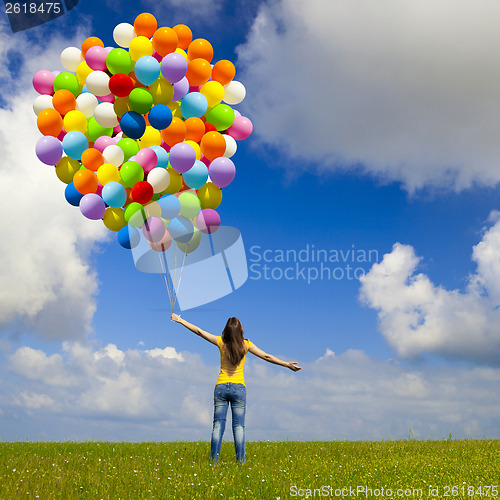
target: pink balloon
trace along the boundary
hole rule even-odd
[[[108,54],[107,49],[99,46],[93,46],[88,49],[86,53],[85,59],[87,64],[91,69],[99,71],[104,71],[106,68],[106,58]]]
[[[231,136],[236,140],[243,140],[249,137],[253,130],[253,125],[251,121],[246,117],[241,116],[237,116],[231,126],[227,131],[227,134]]]
[[[205,234],[212,234],[217,231],[220,226],[221,221],[218,213],[212,209],[208,208],[200,211],[196,219],[196,224],[199,230]]]
[[[107,146],[111,145],[115,145],[116,143],[115,139],[108,136],[99,136],[94,143],[94,148],[98,150],[102,153]]]
[[[111,93],[105,96],[99,96],[98,99],[99,101],[104,102],[111,102],[111,103],[115,101],[115,96]]]
[[[53,73],[47,70],[41,70],[36,72],[33,78],[33,86],[36,91],[40,94],[47,95],[52,95],[54,92],[53,84],[55,77]]]
[[[153,150],[149,148],[143,148],[137,153],[135,161],[137,161],[142,167],[145,173],[149,173],[152,169],[156,167],[158,158]]]

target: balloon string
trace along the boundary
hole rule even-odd
[[[162,276],[162,281],[163,281],[169,297],[169,301],[171,302],[171,291],[166,277],[167,273],[167,272],[166,268],[164,272],[163,267],[159,253],[157,256],[158,260],[157,264],[159,269]]]
[[[168,283],[170,304],[172,309],[172,313],[174,312],[175,298],[173,293],[174,287],[170,273],[168,271],[168,266],[166,258],[166,253],[162,251],[166,270],[165,277],[166,282]]]
[[[183,262],[181,267],[180,272],[179,280],[177,286],[177,290],[175,293],[176,297],[178,294],[178,292],[179,290],[182,277],[182,272],[184,268],[187,254],[187,249],[188,251],[189,244],[187,244],[186,247],[186,249],[184,253]]]

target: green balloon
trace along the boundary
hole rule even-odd
[[[216,127],[217,131],[223,131],[228,129],[233,123],[235,118],[235,114],[233,109],[229,105],[225,104],[218,104],[206,113],[206,121],[210,123]]]
[[[120,48],[116,48],[111,50],[108,54],[106,58],[106,62],[107,68],[112,74],[121,73],[127,74],[131,71],[132,67],[132,60],[128,51],[124,49]]]
[[[196,193],[186,191],[181,193],[178,197],[180,204],[181,204],[180,215],[184,216],[191,219],[197,216],[201,209],[200,201]]]
[[[128,161],[132,156],[136,155],[139,151],[139,146],[136,141],[130,138],[121,138],[116,144],[123,150],[124,154],[124,161]]]
[[[93,116],[88,120],[87,134],[89,141],[94,142],[101,136],[107,136],[111,137],[113,133],[113,128],[106,128],[102,126],[97,122]]]
[[[132,161],[125,161],[119,171],[122,181],[127,187],[132,188],[136,182],[142,181],[144,178],[144,171],[142,167],[138,162]]]
[[[139,227],[143,224],[146,219],[146,215],[144,210],[143,205],[136,202],[132,202],[125,208],[124,213],[124,217],[127,223],[135,227]]]
[[[54,80],[53,87],[55,92],[59,90],[64,89],[71,91],[76,98],[81,93],[81,88],[76,75],[69,72],[62,72],[57,75]]]
[[[148,113],[151,108],[153,104],[153,97],[147,89],[141,87],[137,87],[132,90],[129,95],[129,104],[132,109],[133,110],[140,114],[144,114]]]

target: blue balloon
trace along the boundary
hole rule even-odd
[[[121,119],[120,124],[121,129],[123,133],[127,136],[132,139],[137,139],[141,138],[144,133],[146,129],[146,121],[142,115],[134,111],[129,111],[124,114]]]
[[[102,193],[102,198],[108,206],[119,208],[117,207],[123,207],[126,202],[127,198],[127,194],[126,190],[124,186],[117,182],[109,182],[103,186]]]
[[[150,150],[151,148],[155,153],[158,159],[156,167],[167,168],[169,160],[169,156],[167,152],[163,147],[159,146],[150,146]]]
[[[82,154],[89,146],[88,140],[86,136],[81,132],[77,131],[71,131],[66,134],[63,138],[62,143],[63,149],[67,156],[73,159],[80,160]]]
[[[149,122],[151,126],[158,130],[162,130],[166,128],[171,124],[173,116],[171,110],[166,105],[162,104],[158,104],[153,106],[149,112],[148,117]]]
[[[179,215],[170,221],[168,225],[168,231],[170,235],[176,242],[183,243],[188,243],[191,239],[193,235],[194,231],[194,227],[192,222],[186,217]]]
[[[73,182],[71,182],[66,186],[65,191],[65,197],[68,203],[74,206],[79,206],[81,199],[84,195],[77,191],[75,187]]]
[[[131,226],[124,226],[118,231],[117,238],[119,243],[123,248],[130,249],[135,248],[139,244],[140,240],[140,235],[137,229]]]
[[[138,59],[134,67],[134,71],[135,75],[140,83],[144,85],[148,86],[154,83],[158,78],[160,74],[160,64],[154,57],[150,56],[143,56]]]
[[[208,170],[205,164],[201,160],[196,160],[193,166],[188,171],[183,173],[182,176],[184,181],[187,186],[193,189],[198,189],[202,187],[207,181],[208,177]]]
[[[182,99],[181,106],[181,112],[184,119],[187,119],[191,117],[200,117],[204,115],[207,110],[208,106],[207,100],[205,96],[199,92],[191,92]]]
[[[164,219],[170,220],[176,217],[180,213],[181,205],[179,199],[175,196],[171,194],[166,194],[160,198],[157,202],[161,208],[161,217]]]

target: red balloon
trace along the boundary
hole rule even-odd
[[[205,122],[205,133],[211,132],[213,131],[217,131],[216,127],[212,124],[207,122]]]
[[[134,87],[134,83],[132,79],[127,75],[123,73],[116,73],[110,78],[109,83],[109,87],[112,94],[119,97],[124,97],[128,96]]]
[[[131,193],[131,197],[134,201],[143,205],[149,202],[152,198],[154,194],[154,190],[152,186],[149,182],[145,181],[138,181],[132,188]]]

